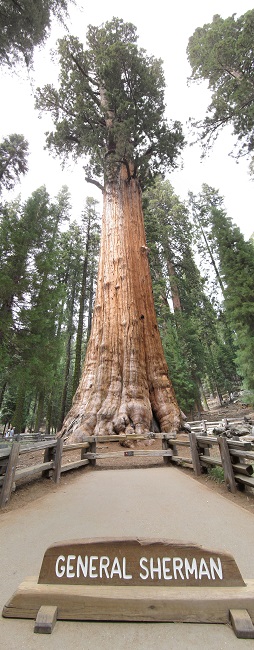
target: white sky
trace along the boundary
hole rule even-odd
[[[219,13],[224,19],[235,12],[238,16],[253,8],[248,0],[179,0],[175,3],[167,3],[163,0],[148,4],[130,0],[126,3],[121,3],[117,0],[97,1],[93,3],[77,0],[77,6],[70,9],[69,31],[85,42],[87,24],[99,24],[116,16],[135,23],[139,36],[139,45],[145,48],[149,54],[162,58],[167,87],[166,92],[167,112],[168,118],[181,120],[187,137],[187,121],[189,117],[203,118],[209,101],[209,93],[205,84],[187,86],[187,79],[190,74],[186,53],[187,43],[195,28],[211,21],[214,14]],[[67,184],[71,192],[73,207],[73,218],[79,218],[87,195],[100,200],[100,191],[85,182],[83,167],[70,161],[63,172],[60,163],[43,149],[45,141],[44,134],[51,124],[50,119],[46,116],[39,120],[34,107],[33,89],[57,79],[57,69],[50,60],[49,49],[54,47],[57,38],[64,34],[60,25],[54,25],[47,47],[36,53],[33,74],[28,77],[24,69],[12,73],[1,70],[0,139],[12,133],[23,133],[30,145],[29,172],[10,195],[9,199],[20,192],[24,201],[35,189],[44,184],[51,195],[55,196],[63,184]],[[254,232],[253,206],[254,200],[254,181],[250,178],[247,160],[243,159],[238,163],[229,154],[235,144],[228,128],[220,135],[209,156],[201,161],[201,151],[198,145],[186,147],[182,155],[183,168],[168,175],[176,192],[183,199],[187,198],[188,190],[199,193],[203,182],[215,187],[225,199],[225,206],[228,214],[248,238]]]

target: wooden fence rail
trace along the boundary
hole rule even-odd
[[[253,468],[254,464],[254,443],[245,441],[229,439],[223,436],[212,436],[205,422],[199,423],[190,423],[192,429],[187,433],[179,437],[171,434],[155,433],[150,433],[143,435],[124,435],[100,436],[99,439],[93,436],[87,437],[84,442],[70,445],[64,443],[63,439],[49,439],[29,445],[24,446],[24,442],[20,440],[13,441],[11,445],[0,449],[0,509],[6,506],[17,483],[22,478],[24,482],[34,476],[50,477],[56,483],[60,482],[61,473],[88,465],[95,466],[97,459],[126,457],[126,463],[130,456],[161,457],[167,465],[175,465],[192,468],[197,477],[212,467],[221,467],[224,472],[224,479],[229,490],[234,493],[238,489],[243,490],[247,487],[254,488]],[[114,452],[97,450],[96,443],[111,442],[153,440],[161,440],[162,449],[120,449]],[[43,460],[32,466],[19,467],[19,460],[23,454],[37,451],[44,452]],[[64,454],[80,449],[80,459],[74,460],[64,464]],[[189,451],[182,456],[185,448]],[[218,422],[212,424],[218,426]]]

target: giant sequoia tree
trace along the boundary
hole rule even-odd
[[[61,71],[59,89],[47,86],[38,92],[37,105],[40,109],[50,111],[54,121],[54,131],[47,136],[48,145],[65,158],[70,153],[75,156],[86,156],[89,161],[87,168],[87,179],[102,187],[104,200],[100,258],[97,291],[91,334],[82,376],[71,409],[64,422],[62,433],[71,436],[71,440],[82,440],[84,435],[128,431],[137,433],[149,430],[154,416],[163,432],[178,429],[180,424],[180,412],[168,374],[155,315],[142,211],[141,185],[146,185],[158,171],[175,165],[175,159],[183,144],[181,125],[176,122],[169,127],[164,116],[164,80],[161,61],[147,55],[145,51],[137,46],[136,28],[132,25],[116,18],[99,28],[90,26],[87,35],[87,50],[73,37],[64,38],[59,44]]]

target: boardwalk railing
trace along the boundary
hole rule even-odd
[[[192,468],[197,477],[212,467],[222,467],[224,474],[224,479],[228,488],[232,492],[236,492],[237,488],[243,490],[247,487],[254,488],[253,468],[254,464],[254,446],[253,442],[229,439],[222,435],[216,436],[211,435],[210,423],[200,422],[190,423],[191,427],[190,431],[179,436],[161,433],[150,433],[143,435],[118,435],[94,437],[87,437],[84,442],[70,445],[64,443],[63,439],[50,439],[30,445],[23,446],[23,441],[13,441],[11,445],[0,449],[0,487],[2,487],[0,497],[0,509],[6,506],[16,485],[21,479],[25,481],[35,476],[51,477],[55,483],[60,482],[61,473],[88,465],[95,466],[97,459],[126,457],[126,464],[129,456],[162,457],[165,464]],[[161,440],[162,449],[123,448],[114,452],[98,450],[97,443],[124,442],[131,441]],[[42,451],[43,458],[34,465],[19,467],[20,460],[24,454]],[[63,463],[65,452],[80,451],[80,458]],[[211,426],[218,425],[218,421]]]

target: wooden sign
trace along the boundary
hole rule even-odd
[[[3,609],[3,617],[36,618],[34,632],[51,634],[56,620],[139,621],[164,622],[231,623],[235,633],[242,638],[254,638],[254,580],[244,581],[232,556],[223,552],[206,549],[196,545],[172,542],[167,540],[95,538],[56,543],[49,547],[44,556],[39,577],[26,578]]]
[[[127,586],[200,587],[218,587],[241,586],[245,584],[233,557],[229,554],[207,550],[199,546],[173,543],[163,540],[155,540],[124,538],[126,539],[92,539],[72,541],[53,545],[47,549],[43,560],[38,582],[42,584],[90,585]]]

